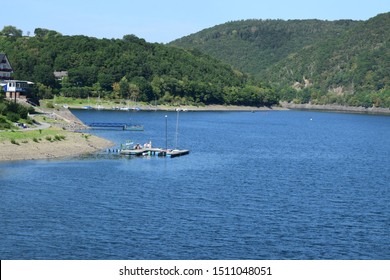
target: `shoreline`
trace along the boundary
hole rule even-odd
[[[155,106],[143,105],[138,106],[139,110],[144,111],[175,111],[178,109],[181,111],[203,112],[210,111],[208,112],[229,111],[245,112],[250,111],[254,112],[275,111],[298,110],[323,111],[334,112],[348,113],[369,114],[390,115],[390,108],[372,107],[368,108],[362,107],[356,107],[340,105],[331,105],[333,104],[326,105],[304,104],[296,104],[285,102],[281,102],[279,106],[267,107],[242,106],[234,105],[217,105],[195,106],[192,105],[188,106],[182,106],[184,105],[177,106],[159,105]],[[121,111],[121,109],[107,108],[100,108],[98,109],[93,107],[89,110],[116,111]],[[69,110],[87,110],[80,106],[69,106]],[[130,108],[125,111],[134,111],[134,109]]]
[[[390,115],[390,108],[372,107],[368,108],[362,107],[356,107],[340,105],[331,105],[333,104],[326,105],[304,104],[296,104],[284,102],[281,102],[281,106],[289,110],[303,110],[314,111],[333,112],[346,113],[367,114]]]
[[[69,109],[82,109],[81,107],[77,107],[65,108],[61,107],[60,109],[47,109],[39,108],[40,111],[53,121],[49,125],[62,129],[60,134],[65,134],[65,139],[60,141],[50,141],[44,140],[40,142],[28,141],[23,141],[19,144],[14,144],[9,141],[4,141],[0,142],[0,162],[28,160],[63,158],[97,152],[111,147],[115,145],[113,142],[96,136],[92,134],[86,134],[75,131],[82,129],[87,129],[88,127],[72,113]],[[174,111],[178,109],[185,111],[243,111],[241,112],[250,111],[272,111],[295,110],[305,110],[335,112],[350,113],[390,115],[390,108],[375,108],[353,107],[338,105],[293,104],[291,103],[283,102],[277,107],[264,107],[213,105],[209,105],[200,107],[196,106],[166,106],[162,105],[156,106],[140,106],[140,110],[151,111]],[[106,110],[114,110],[112,109],[103,109]]]
[[[111,147],[115,144],[108,140],[89,134],[73,132],[61,132],[65,135],[65,139],[60,141],[52,141],[43,140],[39,142],[28,141],[27,143],[13,144],[10,142],[0,142],[0,163],[4,162],[26,160],[50,159],[71,157],[80,155],[92,153]]]
[[[142,111],[176,111],[178,108],[182,111],[261,111],[284,110],[288,110],[280,106],[274,107],[259,107],[249,106],[227,105],[209,105],[201,106],[187,105],[189,106],[181,105],[177,106],[159,105],[155,106],[149,105],[141,105],[136,107]],[[116,109],[107,107],[103,107],[97,108],[91,107],[90,109],[86,109],[81,106],[70,106],[70,105],[66,107],[70,110],[90,110],[113,111],[135,111],[135,108],[129,108],[125,110],[119,109],[121,108]]]

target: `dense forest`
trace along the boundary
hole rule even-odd
[[[292,101],[298,103],[330,104],[335,103],[344,105],[372,107],[390,107],[390,13],[384,13],[365,21],[340,20],[336,21],[304,20],[247,20],[230,22],[203,30],[197,33],[173,41],[169,45],[199,50],[232,65],[240,70],[272,85],[277,91],[281,100]]]
[[[42,98],[51,98],[55,95],[86,98],[90,96],[115,99],[130,99],[135,101],[180,104],[228,104],[262,106],[269,106],[278,102],[276,92],[269,87],[249,78],[246,74],[234,69],[229,65],[196,50],[185,50],[181,48],[149,43],[133,35],[126,35],[121,39],[100,39],[83,36],[64,36],[56,31],[39,28],[35,29],[34,36],[22,36],[22,31],[12,26],[5,26],[0,34],[0,53],[6,53],[14,70],[13,78],[17,79],[33,81],[35,85],[35,94]],[[55,79],[54,71],[67,71],[68,75],[61,80]]]

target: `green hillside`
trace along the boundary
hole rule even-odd
[[[362,105],[368,107],[373,106],[390,107],[390,90],[389,86],[390,68],[390,13],[384,13],[366,21],[341,20],[337,21],[303,20],[248,20],[231,22],[213,27],[174,41],[169,44],[189,49],[196,49],[218,58],[241,70],[270,83],[279,88],[280,98],[284,100],[305,103],[309,101],[319,104],[336,103],[357,106]]]
[[[302,20],[241,20],[227,23],[203,30],[197,33],[181,38],[170,43],[170,45],[174,45],[189,49],[194,48],[218,58],[239,68],[246,72],[256,75],[259,75],[267,70],[268,67],[288,57],[289,54],[296,52],[307,46],[324,39],[330,39],[335,37],[346,30],[352,28],[359,23],[349,20],[338,21]]]
[[[49,98],[58,95],[69,97],[76,97],[99,96],[103,98],[130,99],[139,101],[150,102],[184,104],[212,104],[263,105],[271,105],[277,102],[274,92],[269,87],[253,82],[249,82],[247,75],[216,59],[199,52],[157,44],[151,44],[133,35],[126,35],[121,39],[100,39],[83,36],[63,36],[55,31],[37,28],[32,37],[22,37],[15,27],[8,27],[3,28],[7,30],[0,38],[0,53],[6,53],[14,70],[14,78],[32,81],[36,84],[36,93],[41,97]],[[55,80],[54,71],[68,71],[68,76],[61,81]],[[10,30],[16,30],[13,34]]]

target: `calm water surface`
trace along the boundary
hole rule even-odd
[[[390,259],[390,116],[379,116],[292,111],[274,112],[180,112],[178,134],[176,139],[177,112],[130,112],[74,111],[82,121],[112,121],[142,123],[146,130],[142,132],[111,130],[93,130],[94,134],[113,140],[117,145],[129,139],[142,144],[152,139],[154,146],[165,147],[165,123],[167,119],[168,145],[192,150],[189,155],[177,158],[127,158],[104,152],[88,156],[58,160],[0,163],[0,259]]]

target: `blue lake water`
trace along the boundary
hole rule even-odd
[[[93,155],[64,159],[0,163],[0,259],[390,259],[390,116],[382,116],[294,111],[256,112],[160,112],[143,112],[93,111],[84,110],[73,112],[83,121],[129,122],[144,124],[144,132],[113,130],[93,130],[94,134],[110,139],[118,145],[129,139],[142,144],[152,139],[153,146],[164,147],[167,138],[169,146],[191,150],[189,155],[176,158],[128,158],[102,152]],[[176,125],[179,118],[178,134],[176,138]]]

